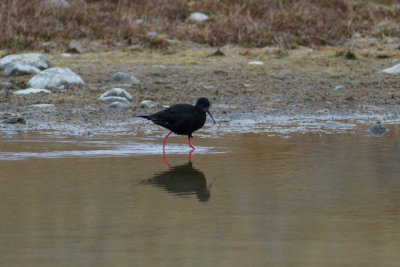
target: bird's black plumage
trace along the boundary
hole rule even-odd
[[[208,110],[210,106],[210,101],[206,98],[203,97],[198,99],[195,106],[188,104],[176,104],[165,109],[148,116],[138,116],[150,120],[154,123],[163,127],[179,135],[186,135],[191,138],[193,132],[203,127],[205,123],[206,119],[206,113],[208,113],[214,121],[211,115]]]

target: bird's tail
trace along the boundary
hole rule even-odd
[[[134,117],[138,117],[146,119],[149,119],[149,116],[132,116]]]

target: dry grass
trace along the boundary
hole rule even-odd
[[[132,44],[142,43],[155,48],[162,48],[168,45],[167,39],[176,39],[208,44],[214,46],[220,46],[229,43],[250,47],[260,47],[268,45],[278,45],[284,47],[333,45],[342,43],[356,32],[377,37],[400,36],[400,8],[393,7],[398,1],[384,0],[376,1],[318,0],[211,0],[199,1],[173,0],[69,0],[71,7],[52,7],[44,2],[25,0],[1,0],[0,5],[0,49],[11,50],[19,50],[37,48],[45,42],[53,41],[57,48],[65,49],[70,41],[84,39],[97,40],[111,46],[116,40]],[[210,19],[201,23],[188,20],[189,15],[196,10],[210,15]],[[149,35],[148,32],[155,32],[162,35]]]

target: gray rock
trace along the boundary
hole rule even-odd
[[[122,102],[113,102],[107,107],[110,108],[122,109],[126,109],[130,108],[130,105],[126,103]]]
[[[251,65],[264,65],[264,63],[260,61],[252,61],[247,64]]]
[[[105,97],[101,99],[99,97],[99,101],[107,103],[117,102],[121,102],[126,104],[130,104],[130,103],[126,98],[122,97],[112,96],[108,96],[110,97]]]
[[[394,66],[383,70],[379,73],[397,74],[399,74],[400,72],[400,64],[398,64]]]
[[[30,88],[22,90],[18,90],[14,92],[13,93],[13,94],[18,95],[37,94],[35,93],[50,93],[52,92],[46,89]]]
[[[35,105],[30,105],[27,107],[38,108],[49,108],[54,107],[54,104],[33,104]]]
[[[61,53],[61,55],[60,56],[65,58],[69,58],[75,56],[73,54],[67,53]]]
[[[112,76],[112,80],[128,83],[135,84],[140,84],[140,81],[136,78],[126,73],[121,72],[117,72]]]
[[[333,89],[336,91],[341,92],[346,91],[346,88],[343,86],[338,86]]]
[[[149,108],[151,108],[155,107],[159,105],[159,103],[149,100],[144,100],[140,102],[141,106]]]
[[[6,77],[10,76],[14,76],[27,75],[36,74],[40,72],[41,71],[37,68],[29,65],[25,65],[18,63],[13,62],[6,65],[4,69],[4,74]]]
[[[44,2],[54,7],[69,7],[70,5],[68,1],[66,0],[45,0]]]
[[[388,130],[387,128],[383,126],[380,122],[377,122],[377,123],[370,127],[368,131],[370,132],[370,134],[376,137],[380,137],[384,135]]]
[[[153,65],[152,68],[157,68],[164,69],[167,67],[163,65]]]
[[[114,84],[114,88],[118,88],[127,89],[132,88],[132,84],[116,84],[115,86]]]
[[[134,23],[137,25],[140,25],[144,23],[144,20],[142,19],[136,19]]]
[[[15,116],[17,117],[11,117],[4,120],[0,121],[0,123],[15,124],[17,123],[26,124],[26,121],[24,117],[20,116]]]
[[[46,69],[50,67],[50,63],[46,57],[40,54],[36,53],[32,53],[28,54],[10,55],[3,57],[0,61],[0,69],[4,69],[8,64],[13,63],[18,63],[22,65],[26,65],[30,66],[35,67],[41,70]]]
[[[195,13],[191,13],[191,15],[189,17],[190,20],[201,22],[207,20],[209,18],[206,14],[198,12],[193,12]]]
[[[113,102],[122,102],[128,104],[133,101],[133,99],[131,95],[125,90],[120,88],[112,88],[101,95],[98,100],[102,102],[110,103]]]
[[[85,84],[81,77],[74,73],[69,68],[61,67],[55,67],[40,72],[33,77],[28,81],[28,86],[34,88],[46,88],[48,89],[55,88],[63,90],[68,88],[71,85],[83,85]]]

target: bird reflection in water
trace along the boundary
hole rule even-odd
[[[164,188],[168,192],[178,195],[182,196],[196,194],[198,201],[203,202],[207,202],[210,198],[210,189],[212,185],[211,183],[209,187],[207,187],[207,181],[205,175],[200,171],[192,166],[192,162],[188,162],[188,163],[170,168],[170,169],[161,173],[157,174],[153,177],[147,180],[148,183]]]

